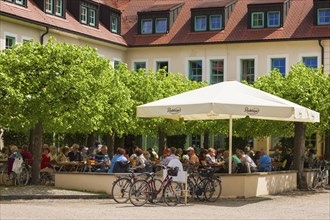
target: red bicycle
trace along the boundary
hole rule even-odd
[[[155,173],[150,173],[146,174],[150,177],[146,180],[139,180],[133,183],[129,192],[129,198],[131,202],[134,206],[142,206],[148,202],[148,200],[152,202],[155,197],[156,199],[158,194],[162,193],[162,197],[165,203],[170,206],[175,206],[179,203],[181,194],[182,194],[181,185],[176,183],[172,181],[172,176],[177,176],[179,168],[177,167],[169,167],[161,166],[167,170],[167,174],[165,178],[161,183],[160,187],[157,189],[154,179],[155,179]]]

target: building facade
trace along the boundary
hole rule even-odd
[[[110,59],[114,66],[119,62],[127,63],[130,69],[146,68],[155,70],[166,67],[170,72],[180,72],[192,80],[214,83],[231,80],[241,81],[246,80],[251,84],[259,76],[269,73],[272,69],[277,68],[284,75],[288,74],[290,66],[302,61],[308,66],[318,68],[322,66],[327,75],[330,71],[330,0],[324,0],[0,0],[0,49],[9,48],[14,44],[30,40],[46,42],[52,35],[59,41],[82,45],[88,45],[98,49],[100,55]],[[264,146],[270,146],[272,141],[268,139],[260,142]],[[203,138],[197,138],[196,143],[202,146]],[[195,138],[189,138],[188,145],[193,144]],[[217,143],[213,138],[210,143]]]

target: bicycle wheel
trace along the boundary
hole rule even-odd
[[[139,180],[132,184],[132,185],[129,192],[129,198],[131,203],[135,206],[143,206],[148,200],[150,196],[151,192],[150,186],[148,185],[147,181],[143,180]]]
[[[200,201],[204,202],[205,200],[205,187],[208,181],[207,179],[203,179],[201,180],[197,183],[197,184],[194,189],[195,190],[194,192],[199,201]]]
[[[209,180],[208,181],[205,186],[205,192],[204,194],[207,201],[211,202],[215,202],[220,196],[222,191],[222,187],[221,182],[219,179],[214,178]]]
[[[320,177],[320,176],[319,172],[317,173],[316,174],[314,177],[312,185],[312,188],[315,189],[318,187],[320,179],[319,181]]]
[[[7,167],[3,169],[2,174],[2,183],[7,186],[12,185],[14,185],[14,174],[12,171],[9,176],[8,174],[8,167],[6,166]]]
[[[129,199],[129,191],[131,187],[132,183],[130,179],[128,178],[119,178],[121,179],[117,179],[113,184],[112,189],[111,193],[112,192],[113,199],[118,203],[126,203]]]
[[[193,201],[193,200],[195,196],[195,187],[193,182],[191,181],[193,180],[188,179],[187,182],[187,201],[188,203]]]
[[[162,184],[162,181],[159,179],[155,178],[153,182],[154,186],[153,185],[153,189],[155,189],[155,192],[151,194],[151,196],[149,198],[149,202],[152,203],[162,202],[162,195],[160,192],[159,194],[157,193],[160,188]]]
[[[180,198],[180,194],[182,193],[181,185],[175,182],[169,182],[165,187],[163,192],[164,198],[165,203],[169,206],[176,206],[178,203]]]
[[[27,185],[30,177],[29,172],[27,168],[23,166],[21,169],[20,173],[18,175],[17,179],[18,185]]]

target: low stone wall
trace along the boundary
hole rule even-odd
[[[297,187],[297,175],[296,171],[282,171],[280,172],[259,173],[245,174],[221,174],[222,186],[222,197],[245,197],[243,198],[261,196],[295,190]],[[111,192],[112,184],[118,174],[86,173],[55,173],[55,186],[59,188],[79,190],[84,190],[94,192],[102,192],[110,194]]]

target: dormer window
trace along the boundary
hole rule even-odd
[[[107,5],[101,4],[100,7],[100,16],[99,14],[100,20],[109,31],[116,34],[120,34],[121,28],[121,12],[118,10]]]
[[[256,28],[277,28],[283,26],[284,21],[288,12],[290,5],[290,0],[275,0],[269,3],[269,2],[262,0],[257,0],[248,5],[249,26],[249,28],[255,29]]]
[[[230,0],[225,0],[223,1],[205,2],[201,4],[196,7],[191,9],[191,13],[192,29],[193,32],[210,31],[218,31],[223,30],[234,8],[236,1]]]
[[[80,21],[83,25],[84,24],[95,27],[97,26],[97,6],[86,2],[82,2],[80,6]]]
[[[17,5],[25,6],[26,8],[27,4],[27,0],[4,0],[4,1],[13,3]]]
[[[141,22],[141,33],[144,34],[150,34],[152,33],[152,29],[153,25],[152,19],[142,19]]]
[[[114,33],[118,33],[118,22],[119,20],[117,15],[112,15],[111,18],[111,31]]]
[[[158,33],[166,33],[167,31],[167,18],[156,18],[156,24],[155,28],[156,28],[155,32]]]
[[[206,31],[207,27],[207,17],[205,16],[195,16],[195,25],[194,30],[197,31]]]
[[[211,15],[210,18],[210,30],[221,30],[222,28],[222,16],[220,15]]]
[[[45,0],[44,3],[45,12],[48,14],[57,15],[55,16],[63,17],[64,15],[63,10],[64,12],[64,0]]]
[[[314,0],[314,21],[315,25],[330,25],[330,1],[326,0]]]
[[[151,6],[151,7],[139,12],[138,13],[138,22],[139,34],[164,34],[168,33],[170,29],[178,15],[181,9],[183,4],[181,3],[175,3],[173,4],[156,4]]]

